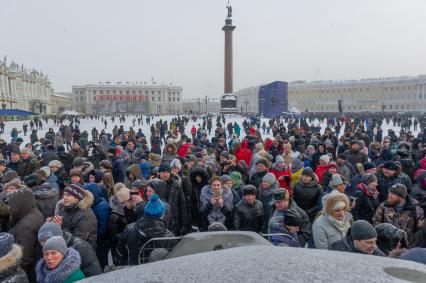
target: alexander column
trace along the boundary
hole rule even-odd
[[[225,20],[225,24],[222,29],[225,33],[225,41],[224,80],[224,94],[221,98],[221,108],[220,112],[223,114],[234,114],[238,113],[237,106],[237,99],[233,92],[233,32],[236,27],[232,23],[232,6],[228,3],[227,8],[228,12]]]

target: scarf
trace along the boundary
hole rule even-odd
[[[345,225],[345,219],[341,220],[343,221],[338,220],[331,216],[328,216],[329,221],[342,233],[345,233],[346,232]]]
[[[367,191],[374,199],[378,198],[379,192],[375,189],[369,188],[371,187],[366,186]]]

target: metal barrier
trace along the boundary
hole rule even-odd
[[[162,238],[153,238],[146,242],[141,248],[139,252],[139,264],[144,264],[149,262],[149,256],[154,249],[160,248],[164,248],[168,250],[169,252],[172,250],[182,237],[166,237]]]

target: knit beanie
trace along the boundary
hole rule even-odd
[[[376,175],[371,173],[368,173],[364,175],[362,179],[362,182],[367,185],[377,180],[377,179]]]
[[[4,233],[0,233],[0,258],[1,258],[8,254],[11,250],[14,242],[14,236],[11,234],[3,232]]]
[[[60,226],[54,222],[50,221],[52,222],[47,222],[43,224],[40,228],[38,232],[38,240],[41,241],[39,242],[44,241],[54,236],[63,236],[63,231],[62,231]]]
[[[296,227],[300,226],[301,222],[301,217],[299,213],[296,210],[292,209],[287,209],[284,213],[284,222],[286,226]]]
[[[222,151],[220,154],[220,156],[225,158],[228,159],[230,158],[230,155],[228,151]]]
[[[115,194],[119,202],[122,203],[130,199],[130,191],[127,187],[123,186],[121,187],[119,187]]]
[[[276,164],[280,164],[284,163],[284,159],[281,155],[277,155],[279,156],[276,156]]]
[[[392,193],[401,197],[404,199],[406,199],[408,192],[407,194],[407,189],[405,185],[398,183],[394,185],[389,189],[389,193]]]
[[[78,200],[82,200],[84,198],[85,194],[84,189],[79,186],[75,184],[69,184],[69,185],[65,187],[64,192],[66,192],[70,194],[74,197],[78,199]]]
[[[73,168],[72,170],[71,168],[69,175],[70,177],[74,176],[78,176],[78,177],[82,178],[82,170],[77,168]]]
[[[232,180],[229,175],[225,174],[220,177],[223,184],[224,183],[225,183],[229,181],[233,181]]]
[[[312,178],[313,179],[315,177],[312,168],[308,167],[307,167],[305,168],[304,168],[301,175],[308,176]]]
[[[276,176],[275,175],[271,173],[267,173],[262,179],[262,181],[267,183],[267,184],[271,185],[271,186],[275,184],[276,180]]]
[[[231,179],[233,183],[241,182],[242,181],[242,177],[241,173],[237,171],[232,171],[234,172],[231,172],[229,176]]]
[[[144,212],[144,213],[147,217],[156,218],[161,218],[163,215],[165,211],[165,207],[164,203],[160,200],[158,195],[157,194],[153,194],[151,197],[151,198],[145,207]]]
[[[243,188],[243,192],[244,196],[247,195],[256,195],[257,193],[256,187],[252,185],[245,185]]]
[[[52,237],[48,239],[45,243],[43,247],[43,253],[45,253],[50,250],[58,251],[59,252],[64,255],[66,254],[67,250],[67,246],[65,241],[63,237],[61,236],[52,236]]]
[[[182,167],[181,161],[178,159],[174,159],[170,162],[170,166],[171,170],[173,168],[178,168],[180,171]]]
[[[210,224],[208,228],[208,232],[214,232],[223,231],[227,231],[227,229],[225,225],[220,222],[214,222]]]
[[[351,228],[351,235],[354,241],[355,240],[365,240],[375,238],[377,237],[377,233],[373,226],[367,221],[365,220],[357,220],[359,221],[355,221]]]
[[[62,163],[60,161],[56,160],[53,160],[49,162],[48,167],[55,167],[60,168],[62,167]]]
[[[321,160],[328,164],[330,161],[330,156],[328,155],[323,155],[319,158],[320,162]]]
[[[329,183],[329,186],[332,187],[338,187],[336,186],[344,183],[340,175],[341,174],[333,174],[331,179]]]

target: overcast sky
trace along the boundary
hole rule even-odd
[[[92,83],[103,81],[150,81],[153,76],[158,83],[171,83],[184,87],[184,97],[210,96],[217,97],[223,94],[224,35],[221,30],[226,14],[225,1],[219,0],[72,0],[12,1],[0,0],[0,56],[7,55],[9,60],[39,69],[48,74],[56,91],[70,91],[72,85]],[[350,79],[390,76],[426,74],[426,0],[232,0],[234,23],[237,27],[234,33],[234,90],[277,80],[291,81],[295,80]]]

